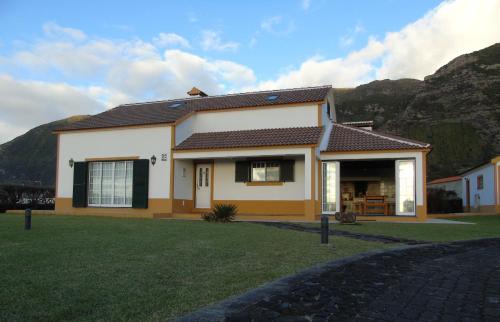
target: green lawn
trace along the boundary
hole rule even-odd
[[[33,216],[33,230],[23,231],[23,215],[0,214],[0,321],[107,320],[163,320],[172,318],[239,293],[285,275],[293,273],[315,264],[375,248],[388,247],[381,244],[334,237],[334,247],[319,245],[319,235],[280,229],[250,223],[212,224],[203,222],[63,216]]]
[[[473,239],[491,237],[500,237],[500,215],[496,216],[474,216],[458,218],[453,220],[474,223],[474,225],[442,224],[421,224],[399,223],[369,222],[361,222],[355,225],[346,225],[332,224],[330,228],[362,233],[384,235],[418,240],[439,241],[447,241]]]

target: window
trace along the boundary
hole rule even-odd
[[[133,165],[133,161],[118,161],[116,162],[90,162],[88,173],[89,178],[88,193],[88,206],[115,207],[132,207]]]
[[[251,181],[260,182],[276,182],[280,180],[280,163],[277,161],[255,161],[257,162],[252,162]]]
[[[479,175],[477,178],[477,190],[482,190],[483,188],[483,175]]]
[[[274,100],[278,99],[279,95],[269,95],[267,98],[268,101],[276,101]]]
[[[183,105],[185,104],[182,102],[175,102],[177,103],[173,103],[168,106],[171,108],[179,108]]]

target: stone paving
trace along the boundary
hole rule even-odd
[[[429,243],[428,241],[424,241],[414,240],[389,236],[371,234],[367,234],[344,231],[336,229],[329,229],[329,235],[347,237],[367,241],[372,241],[386,243],[400,243],[404,244],[413,245]],[[255,222],[255,223],[273,227],[277,228],[294,230],[320,234],[321,232],[320,227],[299,224],[286,222]]]
[[[239,296],[201,310],[180,319],[182,321],[402,321],[500,321],[500,239],[484,239],[480,240],[428,245],[404,246],[388,251],[376,251],[339,260],[311,268],[296,275],[278,280]]]

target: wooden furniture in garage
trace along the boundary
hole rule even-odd
[[[364,209],[364,214],[379,214],[383,213],[384,215],[388,215],[388,204],[385,199],[386,199],[385,196],[365,196]]]

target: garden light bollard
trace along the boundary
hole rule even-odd
[[[25,210],[25,230],[30,230],[31,228],[31,218],[32,212],[29,208]]]
[[[321,218],[321,244],[328,244],[329,232],[329,219],[328,215],[322,215]]]

